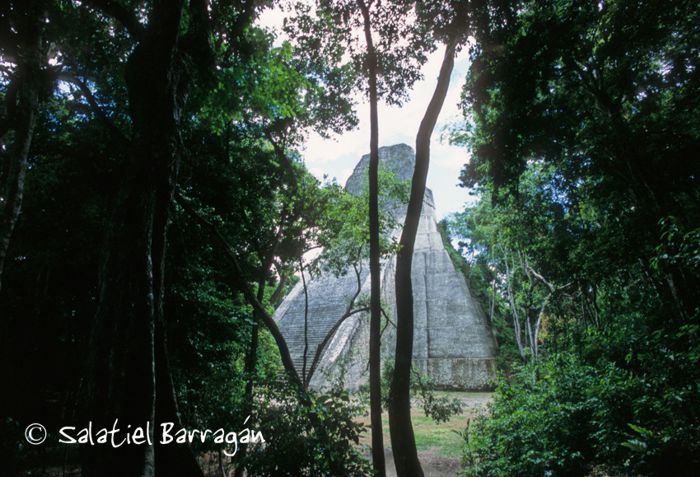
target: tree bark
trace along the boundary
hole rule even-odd
[[[155,1],[145,32],[128,59],[125,74],[134,136],[131,155],[127,163],[108,231],[106,252],[100,272],[100,292],[87,363],[88,371],[82,398],[83,418],[92,422],[94,428],[109,427],[118,419],[118,428],[150,426],[152,443],[145,445],[125,445],[115,449],[110,446],[83,446],[83,476],[201,476],[202,472],[189,448],[183,445],[157,445],[159,424],[167,421],[181,427],[167,353],[165,322],[163,317],[164,273],[168,216],[177,177],[179,162],[178,88],[179,72],[175,60],[184,1]]]
[[[424,475],[418,459],[410,412],[410,379],[413,351],[413,295],[411,278],[412,262],[415,241],[424,199],[430,156],[430,139],[446,96],[454,63],[456,42],[452,41],[447,45],[436,87],[419,128],[416,139],[416,163],[412,179],[411,190],[405,221],[400,240],[400,246],[396,261],[395,286],[397,306],[397,331],[394,373],[391,385],[391,396],[389,406],[389,419],[391,440],[397,474],[402,477],[420,477]]]
[[[514,337],[518,348],[520,358],[525,362],[527,361],[527,357],[524,351],[524,347],[522,343],[522,332],[520,322],[519,314],[515,300],[512,283],[514,278],[515,261],[513,259],[513,269],[508,264],[508,256],[504,251],[503,255],[504,264],[506,268],[506,293],[509,303],[513,320]]]
[[[308,389],[309,381],[310,378],[307,378],[307,357],[309,345],[308,334],[309,331],[308,326],[308,307],[309,303],[308,294],[308,288],[304,273],[303,256],[299,257],[299,267],[304,295],[304,346],[302,360],[302,369],[301,376],[304,389]]]
[[[41,2],[28,1],[13,5],[16,15],[17,61],[15,74],[6,92],[6,112],[2,120],[2,132],[0,132],[0,144],[4,145],[3,137],[9,129],[14,129],[14,137],[6,152],[0,151],[0,291],[2,287],[3,271],[12,235],[21,211],[28,160],[39,104],[39,98],[42,87],[42,66],[44,62],[42,58],[42,16]]]
[[[269,300],[270,305],[274,308],[277,308],[281,303],[284,297],[283,295],[286,288],[287,282],[287,276],[280,266],[278,273],[279,279],[278,283]]]
[[[260,319],[258,311],[254,311],[254,321],[251,326],[251,336],[248,350],[246,355],[244,368],[246,379],[245,393],[244,402],[247,409],[246,416],[251,413],[253,405],[254,389],[257,365],[257,357],[259,341],[259,330],[258,323]],[[269,267],[269,264],[264,264],[262,269],[260,278],[257,285],[257,300],[261,303],[263,303],[266,285],[266,279],[265,275]],[[244,466],[236,464],[234,477],[243,477],[245,470]],[[239,463],[245,458],[247,446],[241,446],[238,453],[237,462]]]
[[[372,442],[372,459],[375,476],[382,477],[386,475],[383,439],[381,393],[381,335],[381,291],[379,233],[378,180],[378,125],[377,58],[372,36],[369,6],[364,0],[358,0],[364,23],[364,32],[367,49],[367,60],[369,87],[370,113],[370,158],[368,170],[369,192],[369,250],[370,288],[370,316],[369,361],[370,411]]]

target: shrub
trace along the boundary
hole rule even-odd
[[[262,391],[261,402],[256,419],[256,429],[262,432],[267,442],[250,449],[243,461],[249,475],[284,477],[319,476],[336,477],[340,476],[355,477],[371,475],[371,468],[358,445],[360,435],[366,429],[354,419],[364,411],[361,404],[350,399],[347,392],[337,389],[324,394],[308,393],[309,403],[302,403],[292,388],[285,386],[269,386]]]

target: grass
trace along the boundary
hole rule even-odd
[[[471,403],[485,400],[490,398],[491,393],[477,393],[459,392],[437,391],[435,395],[461,399],[466,403],[463,414],[452,417],[448,422],[437,424],[430,418],[425,416],[421,407],[414,407],[411,412],[411,417],[415,435],[417,451],[422,452],[431,452],[443,457],[459,460],[461,456],[463,439],[458,433],[464,431],[467,425],[467,421],[473,416],[473,410],[469,408]],[[388,415],[385,411],[383,415],[383,427],[386,446],[390,446],[390,441],[388,421]],[[361,443],[369,445],[371,441],[369,428]],[[364,416],[362,422],[369,427],[369,416]]]
[[[463,439],[457,432],[463,432],[467,424],[467,418],[463,415],[454,417],[449,421],[445,423],[437,424],[430,418],[425,416],[420,409],[412,412],[412,419],[416,441],[416,446],[418,451],[433,450],[441,456],[459,459],[461,455]]]

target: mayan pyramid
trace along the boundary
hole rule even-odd
[[[455,268],[447,252],[438,228],[432,193],[428,188],[425,195],[415,248],[412,272],[414,299],[414,367],[427,376],[438,387],[446,389],[479,390],[488,388],[494,377],[496,346],[490,325],[479,305],[471,295],[463,274]],[[297,284],[276,311],[275,318],[288,344],[296,367],[301,375],[305,346],[307,371],[320,343],[346,310],[347,305],[357,289],[357,276],[353,270],[339,277],[326,272],[307,283],[308,305],[307,341],[304,337],[304,317],[305,301],[302,284]],[[369,313],[357,313],[343,322],[325,348],[319,365],[310,382],[312,388],[322,388],[339,380],[346,388],[353,390],[368,381]],[[416,154],[409,145],[400,144],[379,149],[380,164],[403,180],[411,180]],[[382,262],[382,305],[396,323],[396,304],[394,288],[395,258]],[[369,156],[364,155],[345,185],[349,193],[359,193],[366,178]],[[394,327],[389,324],[382,335],[382,360],[392,359],[395,336]],[[361,268],[360,282],[363,294],[369,294],[369,276],[366,262]],[[401,224],[406,210],[404,205],[394,211]]]

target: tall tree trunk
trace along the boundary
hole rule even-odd
[[[391,440],[397,474],[402,477],[423,477],[423,472],[418,459],[410,412],[410,379],[413,351],[413,297],[411,277],[413,251],[425,193],[430,157],[430,139],[446,96],[454,64],[455,42],[450,42],[446,48],[436,88],[420,125],[416,140],[416,162],[412,180],[410,197],[405,221],[400,240],[400,247],[396,261],[395,285],[397,306],[397,331],[394,373],[391,386],[391,397],[389,405],[389,419]]]
[[[163,313],[163,285],[168,217],[179,166],[178,104],[177,100],[178,74],[175,59],[184,0],[155,2],[146,30],[127,62],[126,79],[134,136],[131,157],[125,167],[123,181],[117,198],[108,233],[106,252],[100,274],[100,292],[88,359],[88,373],[83,395],[84,419],[92,421],[94,428],[111,427],[117,418],[119,428],[150,427],[151,445],[124,445],[116,449],[109,446],[84,446],[84,476],[202,476],[201,470],[187,446],[157,444],[160,423],[169,422],[181,428],[168,360]]]
[[[377,81],[377,58],[372,36],[369,6],[362,0],[358,0],[358,4],[361,10],[364,22],[364,32],[366,41],[369,84],[370,116],[370,158],[368,170],[369,192],[369,249],[370,287],[370,317],[369,364],[370,408],[372,443],[372,459],[375,476],[384,477],[386,472],[383,439],[381,393],[381,356],[380,352],[381,340],[381,309],[379,229],[378,192],[378,104]]]
[[[307,357],[309,346],[309,329],[308,325],[309,311],[309,305],[308,288],[304,273],[303,257],[302,255],[299,259],[300,266],[299,266],[304,296],[304,345],[302,359],[302,369],[301,376],[304,389],[308,389],[310,378],[307,377]]]
[[[29,154],[35,126],[39,103],[39,98],[42,87],[42,66],[45,62],[42,56],[42,2],[34,1],[26,1],[12,5],[15,16],[16,37],[18,38],[16,71],[6,91],[6,109],[0,130],[0,145],[4,145],[4,137],[9,129],[14,129],[14,137],[12,143],[0,154],[0,291],[2,287],[3,272],[10,241],[21,210]]]
[[[254,320],[251,326],[251,336],[248,350],[246,355],[244,369],[247,381],[246,381],[244,402],[246,407],[245,416],[249,415],[252,411],[253,406],[254,388],[257,364],[257,357],[259,341],[259,323],[261,319],[259,311],[254,310]],[[266,274],[269,268],[270,263],[266,263],[263,267],[257,286],[257,292],[256,297],[258,302],[262,303],[264,299],[266,284]],[[244,460],[248,446],[241,446],[238,453],[237,462],[235,470],[235,477],[243,477],[246,468],[238,463]]]

